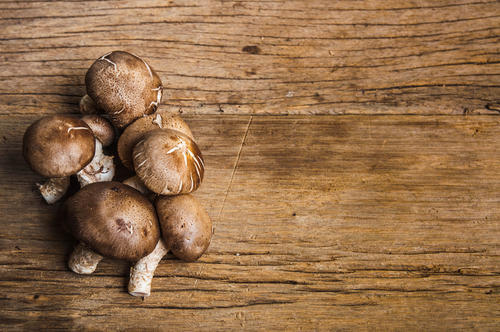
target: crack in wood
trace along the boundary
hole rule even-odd
[[[234,167],[233,168],[228,186],[226,190],[222,205],[217,217],[217,220],[220,220],[228,195],[231,186],[238,166],[241,155],[245,141],[247,137],[253,118],[253,116],[251,115],[248,122],[245,132],[243,136],[237,156]]]

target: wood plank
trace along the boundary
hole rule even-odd
[[[82,277],[68,271],[64,263],[74,241],[58,229],[55,207],[46,206],[32,190],[32,183],[39,179],[24,164],[20,151],[22,132],[38,115],[0,116],[0,166],[2,226],[0,237],[0,318],[4,328],[15,329],[63,328],[100,330],[121,329],[223,330],[244,328],[251,330],[373,329],[388,330],[468,329],[495,330],[500,326],[499,263],[500,215],[498,193],[500,182],[500,116],[228,116],[191,116],[187,118],[207,158],[207,177],[197,195],[206,207],[216,226],[216,232],[209,252],[196,263],[183,263],[169,257],[160,264],[151,297],[143,301],[126,294],[127,263],[104,259],[94,276]]]
[[[304,1],[277,0],[269,1],[219,1],[213,0],[129,1],[2,1],[0,8],[0,114],[12,114],[76,112],[79,98],[85,93],[84,74],[95,58],[112,50],[123,49],[146,58],[159,73],[167,88],[164,100],[164,106],[192,114],[350,114],[437,114],[496,113],[500,111],[500,2],[488,0],[447,0],[401,1],[391,0],[347,1],[314,0]]]

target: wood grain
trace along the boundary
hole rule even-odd
[[[1,0],[0,5],[0,275],[0,322],[2,330],[240,330],[498,330],[500,326],[500,215],[499,203],[500,173],[500,1],[485,0],[340,0],[319,0],[19,1]],[[143,301],[126,293],[128,263],[105,258],[94,275],[83,277],[70,272],[65,263],[75,241],[60,229],[56,206],[44,205],[33,184],[42,180],[29,169],[20,154],[23,131],[43,114],[77,114],[79,100],[85,93],[84,74],[95,58],[118,48],[144,57],[160,74],[166,88],[162,108],[184,114],[203,152],[207,166],[204,183],[196,193],[214,221],[216,232],[208,253],[195,263],[183,263],[170,256],[159,265],[151,297]]]
[[[343,114],[431,114],[496,113],[500,111],[500,2],[468,0],[413,1],[379,0],[362,1],[298,0],[247,1],[203,0],[148,1],[0,1],[0,114],[76,112],[78,99],[86,92],[83,83],[84,74],[93,61],[107,52],[118,49],[130,51],[146,58],[159,73],[167,88],[163,104],[193,114]]]
[[[27,168],[20,155],[21,133],[38,115],[0,116],[2,137],[0,152],[2,231],[0,235],[0,321],[13,329],[63,328],[100,330],[137,329],[223,330],[244,328],[250,330],[350,329],[415,330],[463,329],[494,330],[500,325],[499,266],[500,213],[498,195],[500,184],[500,116],[287,116],[192,116],[186,117],[205,154],[207,167],[206,180],[196,195],[206,207],[215,224],[216,232],[209,252],[196,263],[183,263],[170,257],[161,263],[154,281],[152,296],[144,301],[126,294],[127,263],[105,259],[93,276],[82,277],[68,271],[65,263],[74,241],[61,231],[56,218],[56,207],[48,207],[31,188],[38,178]]]

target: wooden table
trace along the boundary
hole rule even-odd
[[[2,330],[68,329],[81,330],[374,330],[500,330],[500,2],[484,0],[396,1],[265,0],[84,1],[0,1],[0,205],[2,230],[0,234],[0,324]],[[61,230],[56,216],[57,206],[47,206],[35,191],[34,183],[42,179],[26,166],[20,151],[23,132],[31,122],[46,114],[78,114],[78,100],[85,94],[84,75],[91,63],[101,55],[118,48],[144,57],[158,71],[166,87],[162,108],[182,113],[191,126],[208,164],[205,181],[196,194],[208,211],[217,229],[208,253],[195,263],[183,263],[170,256],[161,263],[154,280],[152,296],[144,300],[126,294],[128,263],[105,259],[91,277],[70,273],[65,263],[75,241]]]

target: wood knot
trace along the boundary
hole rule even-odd
[[[259,47],[254,45],[248,45],[244,47],[243,46],[242,51],[251,54],[260,54],[261,51]]]

